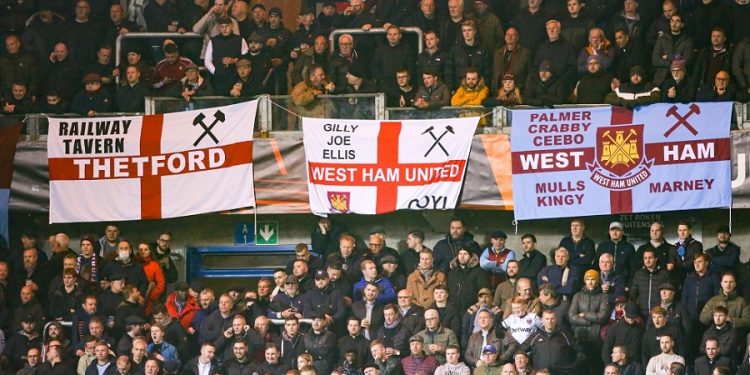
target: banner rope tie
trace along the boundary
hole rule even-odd
[[[269,101],[270,103],[275,106],[281,109],[282,109],[292,115],[298,117],[296,118],[302,119],[302,116],[297,113],[292,111],[289,109],[270,100]]]

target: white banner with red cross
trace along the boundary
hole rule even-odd
[[[95,118],[49,118],[48,147],[50,186],[50,223],[134,220],[169,218],[255,206],[252,166],[253,132],[258,104],[256,100],[228,106],[160,115]]]
[[[617,107],[595,107],[512,111],[511,138],[515,218],[520,220],[531,219],[727,207],[731,205],[730,126],[732,103],[694,103],[680,104],[662,103],[639,108],[633,112]]]
[[[451,209],[455,207],[461,190],[472,140],[478,121],[478,117],[448,119],[388,121],[303,118],[304,141],[308,168],[309,199],[312,212],[318,215],[337,213],[379,214],[402,209]]]

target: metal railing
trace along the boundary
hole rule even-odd
[[[387,33],[387,29],[381,28],[372,28],[368,30],[364,30],[357,28],[353,28],[349,29],[336,29],[331,32],[329,36],[329,48],[331,53],[335,52],[337,44],[335,42],[338,36],[343,34],[362,35],[373,35],[371,36],[384,35]],[[409,34],[416,34],[418,42],[417,45],[418,54],[423,51],[423,44],[424,34],[420,27],[399,27],[402,33]]]
[[[330,108],[324,114],[329,118],[352,119],[396,120],[415,119],[453,118],[473,116],[483,116],[480,125],[477,129],[477,133],[493,133],[506,131],[512,125],[512,110],[535,109],[531,106],[501,107],[481,107],[477,106],[457,107],[445,107],[435,110],[421,110],[413,108],[385,108],[385,98],[383,93],[376,94],[320,95],[317,100]],[[291,100],[291,96],[275,96],[261,95],[256,119],[257,123],[256,131],[260,132],[260,136],[264,137],[272,133],[273,137],[295,136],[301,129],[299,116],[317,117],[301,111]],[[25,123],[22,133],[25,141],[45,141],[48,133],[48,116],[59,117],[86,117],[77,114],[69,113],[58,115],[36,113],[23,116],[0,116],[17,118]],[[147,97],[145,102],[146,114],[177,112],[186,110],[185,102],[182,98],[164,97]],[[238,98],[212,96],[193,98],[193,108],[197,109],[228,105],[256,98]],[[741,130],[750,129],[750,103],[735,102],[732,120],[732,129]],[[143,114],[115,112],[116,113],[98,113],[96,117],[130,116]],[[559,105],[554,108],[566,108],[585,107],[580,105]],[[602,105],[585,105],[589,106],[604,106]]]

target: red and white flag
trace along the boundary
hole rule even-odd
[[[200,110],[158,115],[97,118],[50,118],[48,148],[50,183],[50,223],[134,220],[169,218],[255,206],[252,165],[253,132],[258,104],[257,100],[228,106]]]
[[[380,214],[402,209],[451,209],[455,207],[461,190],[472,140],[478,121],[477,117],[451,119],[387,121],[303,118],[303,125],[305,150],[308,166],[308,183],[311,209],[314,214],[321,215],[337,213]]]

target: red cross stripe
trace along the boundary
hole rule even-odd
[[[632,189],[626,190],[610,190],[610,202],[612,214],[631,213],[633,212],[633,204]],[[611,106],[611,120],[610,125],[633,124],[633,112],[625,108],[616,106]]]
[[[141,219],[156,219],[162,217],[162,201],[161,197],[162,187],[162,180],[161,176],[147,175],[140,180],[141,196]],[[141,132],[141,156],[148,156],[161,155],[161,143],[164,121],[164,115],[153,115],[151,116],[144,116]]]
[[[117,156],[89,156],[77,158],[49,158],[50,181],[103,180],[132,179],[140,179],[141,219],[158,219],[163,217],[162,209],[163,177],[232,167],[252,163],[253,141],[246,141],[206,148],[167,153],[163,153],[161,147],[164,130],[164,115],[149,115],[143,117],[140,138],[140,151],[139,155]]]
[[[465,160],[450,160],[445,162],[429,163],[399,163],[399,140],[402,128],[402,122],[381,122],[377,140],[377,162],[369,164],[349,164],[322,162],[309,162],[309,170],[310,182],[314,184],[333,186],[376,186],[376,214],[391,212],[397,209],[398,188],[408,186],[422,186],[440,182],[461,182],[463,177],[466,164]],[[379,174],[382,178],[374,177]]]

